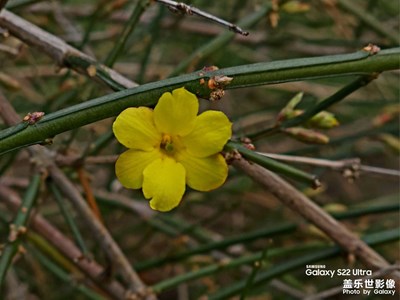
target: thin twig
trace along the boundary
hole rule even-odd
[[[243,30],[239,27],[238,26],[217,17],[213,15],[191,6],[181,2],[177,2],[169,0],[155,0],[158,2],[167,6],[171,11],[190,15],[197,15],[204,18],[217,23],[223,26],[227,27],[232,31],[240,34],[246,36],[250,33],[248,32]]]
[[[79,192],[62,171],[56,165],[50,165],[48,168],[49,174],[54,182],[58,187],[71,201],[83,219],[92,231],[97,241],[101,243],[103,249],[112,261],[116,268],[130,286],[133,292],[144,297],[148,291],[138,275],[132,268],[131,265],[119,247],[114,240],[109,232],[94,215]],[[149,294],[149,300],[151,297]]]
[[[81,251],[77,248],[73,242],[41,216],[40,214],[34,213],[30,222],[32,228],[47,240],[80,269],[84,273],[92,280],[98,284],[96,285],[109,294],[117,299],[124,299],[125,292],[122,286],[117,282],[108,278],[105,280],[104,276],[101,276],[106,273],[105,269],[92,259],[86,258]],[[0,184],[0,198],[11,210],[16,211],[21,204],[21,201],[18,194],[13,190]]]
[[[66,66],[78,72],[92,78],[94,73],[94,78],[102,82],[107,82],[107,79],[102,77],[104,74],[120,85],[126,88],[130,88],[138,85],[111,69],[103,65],[97,63],[94,59],[73,47],[67,44],[59,38],[45,31],[33,24],[4,9],[0,13],[0,26],[7,29],[10,33],[29,45],[38,49],[42,52],[48,55],[55,60],[58,65],[62,66]],[[78,64],[72,64],[70,58],[72,57],[76,57],[80,58],[81,62],[86,62],[88,65],[96,67],[96,72],[89,72],[87,69]]]
[[[78,190],[65,175],[55,164],[51,159],[52,154],[46,149],[37,145],[29,148],[30,152],[35,158],[36,163],[47,169],[51,178],[58,187],[71,201],[76,209],[83,218],[84,221],[91,230],[94,236],[101,245],[108,256],[126,282],[130,285],[131,292],[135,295],[140,296],[146,299],[156,299],[153,295],[147,291],[146,287],[137,274],[132,268],[128,260],[125,256],[108,231],[96,217],[88,206]],[[8,125],[15,124],[19,119],[18,115],[4,96],[0,92],[0,113]]]
[[[241,170],[279,199],[283,203],[291,209],[299,214],[316,226],[340,246],[349,253],[353,254],[361,260],[363,264],[374,270],[378,270],[384,268],[389,267],[389,263],[381,256],[360,239],[304,195],[298,191],[288,183],[275,174],[257,165],[253,165],[243,159],[238,159],[233,162],[234,166]]]
[[[86,197],[87,202],[94,214],[98,219],[100,222],[104,224],[104,222],[102,216],[95,199],[92,188],[91,189],[90,183],[85,170],[83,167],[78,167],[77,171],[80,182],[84,190]]]
[[[365,165],[361,164],[361,160],[358,158],[352,158],[340,160],[332,161],[334,160],[311,158],[312,157],[296,156],[286,155],[271,153],[255,152],[261,155],[272,158],[277,160],[290,162],[311,165],[321,167],[325,167],[330,168],[334,170],[344,171],[345,170],[362,171],[371,173],[375,173],[384,175],[400,177],[400,172],[399,170],[383,168]]]
[[[81,31],[77,28],[76,29],[76,25],[71,22],[65,15],[61,6],[59,2],[55,1],[52,1],[51,4],[53,10],[54,16],[55,19],[66,33],[68,35],[76,36],[79,37],[79,40],[82,40],[82,35]],[[86,45],[83,49],[89,55],[94,58],[96,58],[92,49]]]

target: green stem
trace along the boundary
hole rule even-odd
[[[256,253],[240,257],[240,258],[233,259],[227,262],[221,262],[193,271],[182,274],[162,281],[152,286],[151,288],[155,293],[159,293],[163,291],[171,288],[185,282],[204,277],[209,276],[216,273],[221,271],[239,267],[243,265],[249,264],[262,260],[264,255],[264,250]],[[312,244],[300,245],[302,246],[280,248],[274,249],[270,249],[266,255],[267,258],[271,258],[276,257],[285,256],[291,253],[297,253],[300,251],[305,251],[313,249],[315,250],[316,247],[321,247],[320,245]]]
[[[140,69],[139,73],[137,77],[137,83],[143,83],[144,81],[147,68],[150,61],[150,57],[156,41],[158,40],[160,33],[162,29],[161,24],[162,19],[163,19],[166,8],[160,5],[159,10],[157,14],[151,22],[150,27],[146,35],[147,44],[144,51],[142,60],[140,65]]]
[[[225,31],[224,32],[197,50],[192,53],[189,57],[181,62],[173,71],[169,76],[170,77],[176,76],[183,71],[189,66],[195,63],[199,63],[200,60],[205,58],[213,53],[217,50],[221,48],[236,36],[235,32]],[[271,6],[271,3],[263,6],[259,9],[253,14],[247,17],[238,23],[238,26],[247,28],[252,26],[256,24],[259,20],[266,16],[267,13]]]
[[[136,6],[134,8],[132,14],[129,19],[120,37],[109,54],[105,61],[106,66],[112,67],[115,62],[123,49],[128,39],[135,27],[141,16],[150,2],[149,0],[137,0]]]
[[[318,187],[320,184],[318,179],[315,175],[309,174],[301,170],[288,165],[267,157],[259,154],[247,148],[241,144],[233,141],[228,141],[225,147],[225,151],[238,151],[242,156],[251,161],[272,171],[286,176],[297,181],[305,183],[314,187]]]
[[[82,251],[84,255],[88,254],[88,250],[80,232],[77,225],[74,220],[69,210],[65,204],[62,196],[56,185],[54,183],[50,182],[49,184],[51,192],[52,192],[62,214],[75,238],[75,240],[79,246]]]
[[[35,174],[32,179],[28,188],[25,194],[20,208],[16,217],[14,221],[10,226],[10,234],[8,242],[5,246],[1,254],[0,259],[0,288],[3,284],[9,266],[14,256],[17,252],[20,242],[20,238],[27,230],[26,226],[31,210],[34,205],[40,187],[41,179],[41,174]]]
[[[262,255],[259,260],[254,261],[252,268],[252,271],[248,277],[244,289],[243,289],[239,300],[245,300],[246,296],[250,291],[253,284],[254,280],[262,265],[262,262],[265,260],[267,252],[267,248],[262,251]]]
[[[89,289],[75,280],[67,273],[61,268],[53,262],[45,255],[40,252],[34,248],[28,246],[29,252],[33,254],[33,255],[45,268],[62,281],[68,284],[80,292],[88,298],[86,299],[99,300],[103,300],[106,299],[102,296]]]
[[[282,129],[293,127],[301,124],[307,121],[320,112],[327,109],[336,103],[342,100],[349,95],[360,88],[368,84],[373,80],[377,78],[373,74],[368,76],[362,76],[353,81],[332,95],[327,98],[316,105],[308,109],[300,115],[294,118],[283,121],[282,123],[268,129],[247,136],[251,139],[257,139],[261,137],[273,134],[278,132]]]
[[[197,254],[204,253],[215,250],[223,249],[235,244],[244,243],[255,240],[255,239],[271,237],[277,235],[282,234],[293,231],[296,227],[296,224],[284,224],[272,228],[269,226],[265,228],[239,235],[223,239],[225,240],[214,242],[210,242],[208,243],[182,253],[177,253],[177,254],[145,261],[141,263],[135,264],[135,270],[140,271],[158,266],[159,266],[165,263],[169,263],[184,259]]]
[[[254,287],[264,284],[270,280],[297,268],[304,267],[305,265],[340,255],[342,250],[337,246],[317,251],[313,253],[282,262],[275,266],[271,267],[266,271],[259,274],[254,281]],[[400,237],[400,231],[396,228],[373,234],[366,235],[363,239],[368,245],[373,246],[398,240]],[[246,279],[237,282],[224,289],[221,289],[216,293],[208,297],[209,300],[214,300],[227,299],[240,293],[246,285]]]
[[[399,33],[393,32],[388,28],[384,26],[382,22],[378,20],[373,16],[369,13],[355,4],[354,1],[338,0],[339,5],[349,12],[353,14],[358,18],[364,23],[377,33],[385,37],[394,45],[400,45],[399,38]]]
[[[142,271],[161,266],[166,263],[170,263],[182,260],[191,256],[209,252],[215,250],[225,249],[232,245],[251,242],[260,238],[266,238],[292,232],[298,228],[298,224],[290,223],[272,227],[270,226],[235,236],[226,238],[220,241],[205,241],[206,244],[201,245],[197,247],[183,252],[170,255],[164,257],[160,257],[134,264],[137,271]],[[397,201],[399,195],[395,194],[389,196],[368,201],[364,206],[356,207],[351,207],[348,211],[335,213],[330,214],[338,220],[348,219],[371,214],[377,214],[389,212],[396,212],[400,209],[400,205]],[[390,203],[376,205],[376,203],[381,203],[383,202],[388,202]]]
[[[0,131],[0,154],[30,144],[39,143],[60,133],[110,117],[115,116],[125,109],[133,106],[150,106],[156,104],[162,93],[184,86],[190,91],[204,98],[209,98],[211,92],[206,85],[202,84],[200,79],[208,80],[211,76],[222,75],[230,76],[234,78],[226,88],[228,89],[265,84],[294,81],[331,76],[338,76],[359,74],[364,75],[374,72],[399,69],[400,47],[381,51],[377,54],[371,56],[365,50],[350,54],[305,58],[254,64],[235,67],[209,72],[197,72],[173,78],[146,84],[107,95],[48,114],[35,124],[10,136],[8,135],[4,138],[5,132],[13,128]]]

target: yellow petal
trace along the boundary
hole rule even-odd
[[[115,168],[116,175],[121,184],[127,188],[137,189],[142,187],[143,177],[143,172],[146,167],[154,161],[161,157],[161,153],[157,148],[152,151],[146,151],[130,149],[120,155],[116,163]]]
[[[149,151],[160,145],[161,137],[161,133],[158,132],[154,124],[153,117],[154,112],[150,108],[144,107],[140,107],[136,108],[127,108],[118,116],[113,124],[113,130],[116,137],[121,144],[128,148]]]
[[[146,199],[150,199],[150,205],[152,209],[160,211],[168,211],[176,207],[180,202],[183,196],[185,189],[185,168],[174,160],[166,156],[164,158],[158,159],[146,167],[143,173],[144,177],[143,182],[143,193]]]
[[[228,167],[226,162],[224,158],[221,154],[216,154],[208,157],[202,158],[195,157],[191,155],[188,152],[184,151],[179,154],[178,161],[185,167],[186,173],[186,183],[192,188],[196,190],[203,191],[207,191],[218,188],[220,186],[224,183],[227,177],[228,173]]]
[[[182,136],[188,134],[193,128],[195,119],[198,112],[199,105],[196,96],[183,88],[173,90],[172,94],[168,92],[164,93],[160,98],[154,110],[154,119],[157,129],[161,132],[173,135],[180,135]]]
[[[219,111],[206,111],[198,116],[195,121],[195,125],[193,131],[186,136],[182,137],[182,141],[190,154],[199,157],[206,157],[220,152],[232,134],[231,123],[225,114]]]

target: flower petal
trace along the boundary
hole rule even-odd
[[[161,132],[176,135],[180,135],[182,136],[188,134],[193,128],[195,119],[198,112],[199,105],[197,97],[183,88],[173,90],[172,94],[168,92],[164,93],[160,98],[154,110],[154,119],[157,129]]]
[[[232,134],[231,123],[225,114],[219,111],[205,111],[196,118],[194,129],[186,136],[182,137],[182,141],[190,154],[199,157],[206,157],[220,152]]]
[[[183,166],[175,161],[175,160],[168,157],[161,158],[163,159],[158,159],[145,168],[143,173],[144,177],[143,184],[143,193],[146,199],[150,199],[150,205],[152,209],[160,211],[168,211],[176,207],[180,202],[185,190],[185,170]]]
[[[190,153],[186,152],[181,152],[177,160],[185,167],[186,173],[186,181],[187,185],[196,190],[203,191],[209,191],[217,188],[222,185],[225,181],[227,177],[228,173],[228,167],[226,162],[223,156],[219,153],[208,157],[203,158],[193,157]]]
[[[127,188],[137,189],[142,187],[143,179],[143,172],[146,167],[154,161],[161,157],[161,153],[157,148],[152,151],[146,151],[130,149],[131,150],[126,151],[120,155],[116,163],[115,168],[116,175],[121,184]]]
[[[135,108],[128,108],[121,112],[113,124],[113,130],[116,137],[120,143],[129,148],[148,151],[159,145],[161,140],[161,133],[158,132],[154,124],[153,117],[154,112],[150,108],[144,107],[139,107]]]

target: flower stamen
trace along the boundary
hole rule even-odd
[[[173,142],[171,136],[167,134],[163,134],[160,146],[160,148],[166,151],[168,155],[169,154],[172,154],[174,150],[174,147]]]

